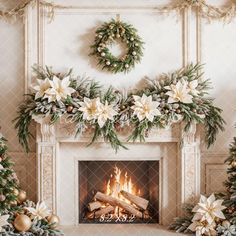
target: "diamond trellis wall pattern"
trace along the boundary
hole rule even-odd
[[[218,190],[218,183],[225,179],[225,174],[223,162],[227,156],[228,150],[228,146],[236,132],[234,127],[236,119],[236,81],[236,71],[235,67],[236,55],[236,30],[235,32],[236,23],[234,20],[229,24],[224,24],[219,21],[209,23],[202,19],[200,32],[201,46],[199,50],[201,53],[201,61],[206,64],[204,68],[206,77],[211,79],[213,88],[211,95],[216,98],[216,105],[220,107],[224,110],[223,115],[227,123],[225,132],[219,134],[216,144],[211,149],[202,151],[201,170],[202,175],[201,184],[201,189],[203,193]],[[24,57],[25,53],[24,46],[25,42],[23,18],[11,23],[0,20],[0,121],[1,131],[8,140],[10,154],[13,158],[16,164],[15,168],[20,180],[22,188],[27,191],[29,198],[35,200],[37,196],[35,142],[33,141],[31,145],[31,153],[27,155],[23,151],[18,142],[12,121],[16,116],[17,105],[23,99],[23,95],[25,91],[25,71]],[[0,0],[0,6],[7,9],[25,1],[4,0]],[[192,54],[195,54],[195,32],[190,38],[190,54],[189,59],[193,58]],[[138,235],[143,235],[143,228],[138,228],[141,226],[128,226],[131,232],[135,229]],[[195,15],[193,13],[191,16],[191,30],[195,29],[194,19]],[[149,229],[150,235],[156,235],[156,230]],[[76,235],[69,228],[66,235]],[[83,228],[84,236],[91,226],[87,225],[87,229]],[[167,30],[171,21],[162,26]],[[129,235],[123,226],[122,228],[124,235]],[[171,235],[171,233],[165,233],[163,231],[161,235]],[[76,4],[76,1],[69,0],[68,2]],[[67,1],[61,1],[60,3],[67,4]],[[114,226],[114,233],[118,229]],[[81,3],[85,4],[85,1],[80,0]],[[108,5],[108,0],[103,2]],[[102,228],[106,231],[106,225]],[[161,4],[167,2],[163,0]],[[167,50],[166,53],[172,53]],[[128,0],[132,4],[132,0]],[[151,45],[146,46],[151,47]]]

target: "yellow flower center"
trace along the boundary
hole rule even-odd
[[[143,107],[143,112],[145,113],[149,113],[150,112],[150,108],[146,103]]]
[[[176,96],[175,94],[176,99],[179,99],[177,100],[182,101],[183,95],[181,92],[177,91],[176,92]]]
[[[89,114],[93,115],[94,114],[97,112],[97,107],[95,102],[94,101],[88,109]]]

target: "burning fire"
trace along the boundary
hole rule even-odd
[[[125,202],[130,203],[129,201],[122,197],[121,193],[119,192],[123,190],[134,195],[140,195],[140,190],[136,191],[136,187],[134,185],[132,181],[132,178],[128,176],[128,173],[126,172],[122,176],[122,172],[121,169],[116,166],[114,168],[114,177],[112,174],[107,182],[106,187],[106,194],[119,199],[122,200],[127,201]]]
[[[124,201],[127,203],[131,204],[131,202],[123,197],[120,193],[120,191],[124,190],[125,191],[132,194],[136,195],[140,195],[140,189],[137,194],[136,189],[132,181],[131,177],[129,177],[127,172],[124,172],[126,173],[122,175],[122,173],[121,169],[116,166],[114,168],[114,177],[111,173],[109,180],[107,181],[106,188],[106,195],[109,195],[116,198]],[[120,207],[116,207],[115,210],[115,215],[118,214],[119,208]]]
[[[141,219],[150,219],[149,214],[147,209],[149,201],[144,198],[140,196],[142,191],[136,187],[128,173],[122,170],[116,166],[114,166],[114,172],[110,176],[105,184],[105,190],[103,193],[98,191],[94,197],[94,201],[89,203],[88,206],[89,213],[87,214],[88,218],[93,219],[93,217],[97,218],[101,222],[110,222],[114,219],[114,222],[133,222],[136,218]]]

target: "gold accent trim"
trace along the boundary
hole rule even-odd
[[[168,4],[161,6],[150,6],[154,9],[160,12],[166,12],[168,13],[172,11],[180,12],[185,9],[190,9],[195,7],[199,7],[199,11],[202,17],[206,18],[209,20],[213,20],[217,19],[230,22],[232,19],[236,17],[236,7],[235,9],[236,4],[235,0],[231,0],[227,6],[218,7],[213,5],[206,4],[205,0],[198,0],[194,1],[190,0],[184,0],[179,3],[173,4]],[[5,20],[15,20],[19,17],[24,17],[25,13],[25,9],[26,9],[28,5],[37,3],[48,9],[48,14],[47,14],[50,19],[53,19],[55,9],[76,9],[81,8],[80,6],[64,5],[57,4],[43,0],[28,0],[26,2],[6,11],[0,9],[0,18],[3,18]],[[137,8],[135,9],[141,9],[146,7],[144,6],[136,6],[131,9]],[[94,8],[93,7],[86,7],[88,8]],[[125,10],[128,7],[124,7]]]

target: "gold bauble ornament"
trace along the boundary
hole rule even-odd
[[[14,223],[13,222],[15,228],[20,232],[24,232],[28,231],[31,227],[32,223],[30,218],[26,215],[22,214],[23,215],[19,215],[15,218]]]
[[[49,224],[53,224],[49,227],[53,229],[54,229],[58,227],[60,223],[60,220],[58,216],[53,214],[54,215],[49,216],[47,219]]]
[[[17,206],[17,204],[18,204],[16,200],[12,200],[14,201],[10,201],[10,205],[13,206]]]
[[[27,195],[25,191],[21,190],[20,190],[18,195],[17,200],[19,203],[24,203],[22,202],[26,201],[27,197]]]
[[[18,197],[19,191],[18,189],[14,189],[13,192],[13,193],[16,197],[17,195]]]
[[[236,160],[234,160],[231,164],[232,167],[236,167]]]
[[[71,113],[74,108],[72,105],[69,105],[67,108],[67,112]]]

